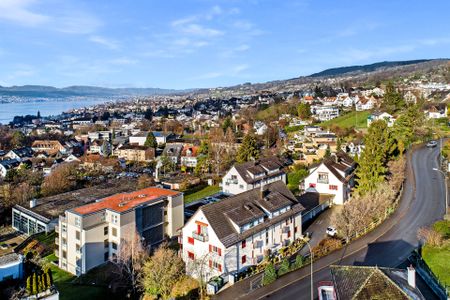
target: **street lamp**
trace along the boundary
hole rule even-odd
[[[300,238],[306,243],[309,249],[310,253],[310,259],[311,263],[310,264],[311,272],[310,277],[311,281],[310,288],[311,300],[315,299],[313,297],[313,253],[311,247],[309,243],[306,239],[305,237]]]
[[[437,168],[433,168],[433,170],[439,172],[443,175],[444,179],[445,189],[445,214],[447,217],[448,213],[448,196],[447,179],[447,174],[443,171]]]

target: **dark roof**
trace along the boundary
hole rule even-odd
[[[278,181],[265,185],[262,193],[260,189],[255,189],[235,195],[218,202],[205,205],[199,208],[204,214],[212,228],[225,247],[229,247],[237,242],[250,236],[255,233],[260,231],[295,214],[304,210],[303,207],[282,181]],[[241,233],[237,232],[231,222],[233,222],[239,226],[247,224],[261,217],[266,218],[264,222],[253,227]],[[263,209],[272,212],[288,206],[292,206],[290,210],[276,217],[269,219]]]
[[[127,179],[113,180],[106,183],[72,191],[52,196],[37,199],[37,205],[31,209],[28,205],[16,205],[15,208],[36,218],[46,223],[47,223],[61,215],[67,210],[80,206],[91,203],[97,200],[119,193],[134,191],[137,185],[136,180]]]
[[[410,286],[407,281],[407,270],[377,267],[357,266],[336,266],[332,265],[330,268],[337,298],[338,300],[362,299],[425,299],[418,289]]]
[[[351,173],[353,170],[356,164],[354,160],[344,152],[343,151],[339,151],[339,152],[324,160],[323,163],[329,169],[332,174],[336,176],[339,181],[343,182],[347,182],[349,178],[348,177],[344,177],[338,172],[340,171],[346,173]]]
[[[237,171],[246,182],[250,184],[258,180],[263,179],[261,178],[253,178],[249,173],[255,175],[262,174],[266,175],[263,178],[276,176],[277,176],[284,172],[281,170],[283,166],[282,162],[276,157],[269,157],[267,158],[263,158],[259,160],[255,161],[251,161],[234,165]],[[267,173],[270,171],[274,172],[270,174]]]
[[[299,203],[305,208],[305,213],[311,209],[326,202],[335,197],[335,195],[331,194],[322,194],[315,192],[307,192],[303,194],[298,198]]]
[[[12,151],[21,158],[27,157],[31,157],[33,156],[33,152],[32,148],[28,147],[20,147],[22,148],[17,148],[10,151]]]
[[[6,170],[14,168],[20,165],[20,162],[16,159],[8,159],[4,160],[0,160],[0,164],[4,166]]]

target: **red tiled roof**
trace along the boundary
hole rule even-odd
[[[162,196],[172,196],[178,194],[178,192],[173,192],[175,191],[153,187],[140,190],[129,193],[122,193],[107,197],[98,202],[93,203],[81,206],[72,210],[75,212],[82,215],[97,212],[105,209],[109,209],[119,213],[126,211],[146,202],[160,198]]]

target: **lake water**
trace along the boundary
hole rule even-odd
[[[14,116],[36,115],[39,110],[42,116],[57,115],[65,111],[76,108],[86,107],[110,101],[112,99],[100,98],[88,98],[84,99],[64,99],[52,100],[36,101],[12,103],[0,103],[0,124],[7,124],[13,120]]]

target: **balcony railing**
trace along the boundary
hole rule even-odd
[[[193,238],[202,242],[206,242],[210,239],[209,238],[207,234],[200,234],[194,231],[192,234]]]
[[[59,225],[56,225],[55,228],[55,232],[59,233]]]
[[[58,245],[59,245],[59,239],[57,236],[55,239],[55,244]]]
[[[317,179],[317,183],[319,183],[328,184],[329,182],[329,180],[327,179]]]

